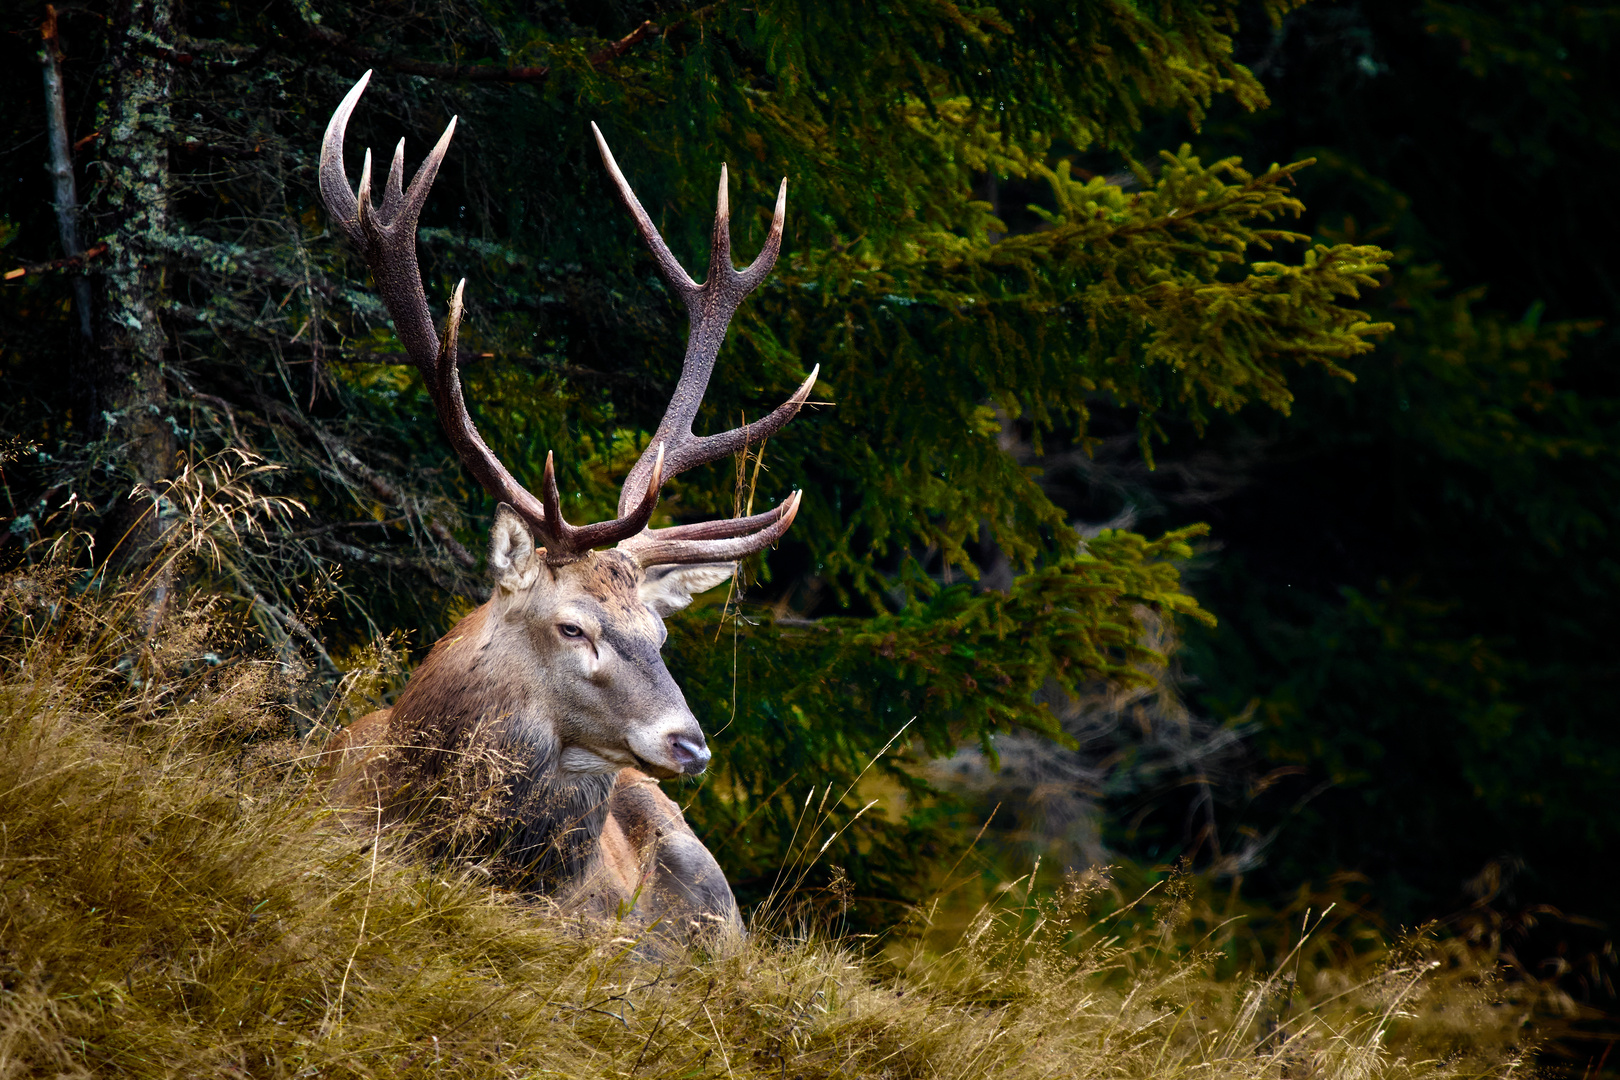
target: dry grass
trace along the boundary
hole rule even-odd
[[[836,942],[760,929],[732,956],[673,954],[619,927],[587,925],[490,887],[477,868],[426,864],[340,827],[322,805],[280,706],[279,665],[211,664],[204,649],[207,620],[172,615],[172,630],[131,677],[117,602],[75,596],[64,578],[38,571],[5,581],[6,644],[0,673],[0,1075],[724,1077],[917,1077],[1458,1078],[1505,1076],[1521,1067],[1518,1010],[1494,1002],[1489,982],[1429,971],[1429,960],[1364,970],[1217,981],[1198,952],[1164,947],[1175,927],[1124,941],[1097,915],[1094,884],[1077,878],[1055,896],[984,910],[955,948],[872,960]]]

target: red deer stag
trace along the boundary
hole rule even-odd
[[[702,773],[711,758],[703,733],[661,658],[665,617],[731,576],[737,559],[768,547],[787,531],[800,504],[798,491],[772,510],[745,518],[647,529],[663,481],[697,465],[725,458],[779,430],[795,416],[816,382],[816,370],[781,407],[754,425],[706,437],[691,429],[733,312],[773,268],[780,247],[787,193],[784,179],[765,246],[752,266],[738,272],[731,264],[727,176],[722,166],[708,277],[700,286],[684,272],[637,199],[593,124],[603,161],[667,285],[686,303],[690,324],[684,367],[664,418],[625,481],[614,520],[579,526],[564,521],[550,453],[538,498],[519,484],[481,439],[465,407],[455,359],[464,280],[452,294],[443,339],[436,333],[418,268],[415,239],[418,216],[453,135],[454,118],[407,188],[403,186],[403,139],[396,150],[380,205],[372,201],[369,149],[357,193],[350,190],[343,161],[345,127],[369,78],[367,71],[336,109],[325,135],[319,169],[321,198],[340,229],[362,253],[408,354],[422,372],[444,430],[464,465],[499,502],[489,547],[492,597],[434,645],[393,708],[363,717],[333,741],[335,796],[347,806],[370,805],[387,820],[411,822],[433,837],[437,848],[488,857],[519,887],[552,894],[569,907],[625,912],[673,926],[740,926],[734,898],[720,868],[655,780]]]

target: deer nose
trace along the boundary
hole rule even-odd
[[[701,734],[674,734],[669,737],[671,756],[683,774],[696,776],[705,770],[712,756]]]

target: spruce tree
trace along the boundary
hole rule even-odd
[[[1620,734],[1613,723],[1614,640],[1620,603],[1613,553],[1620,526],[1620,383],[1616,383],[1616,220],[1607,180],[1620,153],[1614,6],[1361,2],[1301,8],[1275,27],[1247,25],[1238,48],[1274,101],[1264,114],[1218,106],[1194,145],[1262,156],[1313,155],[1319,163],[1301,174],[1302,230],[1330,241],[1375,240],[1394,250],[1389,278],[1367,306],[1396,329],[1354,366],[1358,381],[1297,380],[1294,414],[1285,420],[1255,410],[1218,419],[1201,440],[1175,429],[1158,475],[1123,495],[1091,486],[1079,501],[1088,516],[1106,519],[1128,498],[1149,530],[1206,522],[1222,551],[1187,583],[1220,624],[1190,627],[1182,659],[1199,685],[1191,703],[1214,722],[1249,721],[1267,786],[1227,790],[1220,813],[1230,841],[1240,824],[1271,841],[1243,885],[1253,898],[1274,900],[1335,881],[1398,925],[1489,909],[1539,940],[1513,942],[1521,961],[1556,955],[1570,993],[1605,998],[1602,952],[1620,913],[1600,866],[1611,864],[1620,841]],[[1183,818],[1166,805],[1132,838],[1114,829],[1116,847],[1142,860],[1174,854],[1184,842]],[[1173,484],[1190,469],[1219,479],[1217,498],[1185,503]],[[1143,138],[1180,136],[1173,122]],[[1561,924],[1542,903],[1579,917]]]

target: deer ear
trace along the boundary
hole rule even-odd
[[[733,562],[681,565],[659,565],[647,569],[639,589],[640,598],[660,618],[687,607],[696,595],[722,584],[731,578],[736,566]]]
[[[509,504],[503,502],[498,505],[492,530],[489,554],[489,567],[494,584],[498,589],[509,592],[521,591],[533,585],[538,576],[541,560],[536,552],[534,540],[525,521]]]

